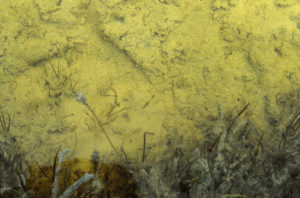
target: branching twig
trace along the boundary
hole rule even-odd
[[[108,134],[104,128],[103,125],[98,117],[94,111],[88,104],[86,101],[86,100],[85,96],[81,93],[76,93],[75,96],[76,96],[76,100],[86,106],[91,113],[92,113],[96,120],[98,125],[106,137],[111,146],[115,152],[120,158],[121,156],[114,145],[113,144],[109,136],[108,135]]]

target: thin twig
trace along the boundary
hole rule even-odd
[[[111,108],[110,109],[107,113],[106,116],[107,114],[107,120],[109,120],[112,115],[112,114],[115,109],[116,108],[120,106],[120,103],[118,101],[118,96],[116,90],[111,87],[110,88],[114,93],[114,95],[112,95],[114,98],[114,102],[115,103],[111,104]]]
[[[80,186],[94,178],[94,174],[85,173],[81,178],[74,183],[67,189],[65,190],[63,194],[58,197],[61,198],[67,198],[71,197],[71,196],[75,190],[77,190]]]
[[[142,109],[145,109],[150,103],[153,99],[154,99],[155,95],[151,95],[153,96],[143,105]]]
[[[51,61],[51,57],[49,55],[48,60],[49,58],[49,62],[52,68],[54,73],[55,73],[56,78],[59,78],[59,68],[58,66],[58,71],[55,70],[54,66]]]
[[[120,155],[116,148],[113,144],[111,140],[103,126],[101,122],[94,111],[92,110],[90,106],[86,103],[86,105],[89,110],[94,116],[96,119],[98,125],[106,137],[110,144],[113,149],[118,156],[120,156]]]
[[[250,104],[249,102],[236,116],[229,124],[226,131],[227,131],[225,138],[225,142],[226,140],[227,142],[228,136],[235,122],[245,111],[249,106]]]
[[[24,182],[18,170],[17,169],[17,174],[20,181],[20,184],[24,192],[27,192],[27,190],[25,186]]]
[[[212,145],[208,148],[208,151],[209,153],[212,152],[213,149],[218,142],[218,141],[223,134],[222,132],[216,139]]]
[[[57,157],[59,152],[61,148],[61,147],[60,145],[56,153],[53,164],[53,168],[52,173],[53,173],[52,177],[51,182],[54,182],[55,177],[56,167]]]
[[[124,149],[122,148],[121,147],[121,152],[122,152],[125,158],[126,163],[129,164],[128,158],[126,153]]]
[[[60,155],[57,167],[55,173],[54,182],[53,180],[52,194],[52,198],[57,198],[57,195],[59,191],[59,177],[61,170],[62,163],[64,158],[65,154],[69,152],[69,151],[70,150],[67,149],[63,150],[60,154]]]
[[[48,182],[53,182],[45,172],[39,165],[37,161],[36,164],[40,170],[43,175],[50,181]]]
[[[143,148],[142,163],[144,163],[145,157],[146,143],[146,135],[154,135],[154,133],[148,132],[144,132],[144,139]]]
[[[259,151],[259,147],[261,144],[263,139],[264,133],[260,138],[260,139],[257,145],[256,150],[254,154],[256,156],[257,156]]]

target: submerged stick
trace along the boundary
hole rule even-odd
[[[61,168],[61,167],[65,154],[69,152],[69,151],[70,150],[66,149],[62,151],[59,158],[58,164],[56,168],[54,179],[52,190],[52,198],[56,198],[59,191],[59,176]]]
[[[144,132],[144,137],[143,150],[142,161],[144,164],[145,157],[146,143],[146,137],[147,133],[149,135],[154,135],[154,133],[148,132]]]
[[[20,171],[17,171],[17,175],[21,186],[23,191],[26,192],[27,192],[27,190],[24,182],[22,178],[20,173],[18,172]]]
[[[225,138],[225,142],[226,140],[227,142],[228,136],[236,120],[243,114],[245,110],[249,107],[250,103],[248,103],[235,117],[229,124],[226,131],[227,131]]]
[[[58,197],[60,198],[67,198],[71,197],[74,191],[77,190],[80,186],[94,178],[94,174],[85,173],[81,178],[74,183],[66,190],[65,190],[63,194]]]
[[[261,136],[257,145],[256,150],[254,154],[256,157],[258,155],[259,151],[259,146],[261,145],[263,138],[264,134],[261,135],[263,136]]]
[[[218,142],[220,138],[223,134],[222,132],[216,139],[212,145],[207,149],[209,153],[213,151],[213,149],[216,145]]]
[[[52,170],[53,168],[52,173],[53,173],[52,176],[51,182],[54,182],[55,177],[56,167],[57,157],[61,148],[61,147],[60,145],[55,155],[55,157],[53,162],[53,166]]]

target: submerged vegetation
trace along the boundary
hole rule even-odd
[[[300,196],[300,113],[299,108],[291,109],[292,114],[283,130],[274,128],[277,136],[267,139],[265,134],[260,134],[248,119],[246,114],[249,104],[239,110],[235,109],[219,123],[206,130],[204,139],[200,141],[191,154],[185,153],[182,143],[176,147],[171,159],[167,159],[152,163],[145,160],[145,149],[144,149],[142,162],[127,159],[118,163],[108,163],[100,159],[99,152],[95,151],[89,160],[72,159],[64,161],[64,155],[67,154],[67,150],[62,151],[58,157],[60,149],[56,152],[52,166],[41,166],[36,162],[27,163],[27,169],[22,168],[21,155],[15,153],[8,156],[4,154],[10,151],[6,143],[1,142],[0,162],[1,166],[1,197],[50,197],[54,198],[81,197],[121,198],[140,197],[154,198],[165,197],[195,198],[200,197],[295,197]],[[1,112],[1,137],[8,135],[10,120],[9,114]],[[81,99],[83,104],[88,105],[81,97],[77,96],[77,100]],[[11,178],[4,176],[9,174]],[[146,143],[144,138],[144,147]]]
[[[15,1],[3,0],[0,7],[0,125],[0,198],[65,198],[69,197],[88,198],[201,198],[230,198],[234,197],[253,198],[300,197],[300,69],[300,28],[299,1],[294,0],[252,1],[223,0],[195,1],[164,0],[128,1],[124,0],[106,1],[82,0],[78,1],[52,0]]]

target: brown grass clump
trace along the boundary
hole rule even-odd
[[[34,192],[36,198],[44,198],[51,197],[51,192],[53,185],[53,166],[46,166],[40,167],[37,163],[33,163],[29,169],[29,173],[30,177],[26,181],[25,188]],[[82,177],[86,172],[92,172],[92,163],[88,160],[84,160],[75,159],[67,161],[62,163],[61,173],[59,178],[60,194],[71,185],[76,181]],[[90,181],[89,183],[83,185],[75,192],[73,197],[80,197],[81,194],[84,194],[85,189],[90,185]]]
[[[60,190],[59,194],[61,194],[70,186],[75,182],[81,178],[85,173],[94,173],[95,175],[94,181],[99,180],[102,185],[96,185],[92,182],[89,182],[83,185],[77,190],[73,193],[72,197],[77,197],[75,198],[84,197],[115,198],[133,198],[137,197],[136,192],[137,185],[131,173],[127,171],[124,167],[118,164],[110,164],[102,163],[98,169],[99,170],[95,169],[94,164],[89,160],[83,160],[76,159],[72,160],[66,161],[62,163],[61,172],[59,176],[59,184]],[[36,198],[46,198],[51,197],[51,191],[53,187],[53,166],[47,166],[41,167],[36,163],[34,163],[30,166],[29,171],[30,177],[26,181],[25,187],[26,191],[33,191]]]

